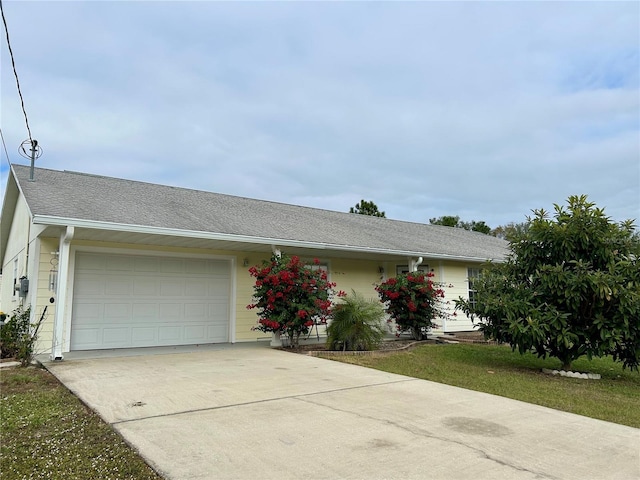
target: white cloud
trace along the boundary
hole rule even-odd
[[[563,202],[569,194],[587,193],[614,218],[640,217],[640,156],[639,53],[640,5],[628,2],[560,3],[481,2],[321,3],[115,2],[9,3],[4,5],[32,129],[45,151],[39,166],[78,170],[344,211],[361,199],[372,199],[389,217],[417,221],[449,214],[494,225],[522,220],[533,209]],[[2,64],[2,128],[11,154],[26,135],[4,45]]]

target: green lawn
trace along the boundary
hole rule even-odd
[[[87,408],[49,373],[42,369],[31,367],[27,368],[5,368],[0,370],[0,478],[5,479],[89,480],[118,479],[144,480],[149,479],[161,479],[113,429]]]
[[[546,375],[541,372],[541,368],[559,369],[560,361],[553,359],[542,360],[531,354],[521,355],[504,346],[461,344],[450,345],[428,344],[407,351],[381,355],[332,357],[336,360],[409,376],[498,395],[561,410],[625,425],[640,428],[640,375],[637,371],[623,370],[621,365],[613,362],[609,357],[594,360],[580,359],[573,363],[573,370],[602,374],[602,380],[586,380]]]

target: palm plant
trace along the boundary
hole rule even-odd
[[[332,321],[327,328],[327,347],[332,350],[372,350],[380,344],[385,334],[383,323],[385,314],[383,306],[378,300],[365,298],[353,289],[351,295],[342,298],[342,302],[335,306],[333,310]]]

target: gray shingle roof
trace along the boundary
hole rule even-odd
[[[389,250],[401,252],[417,252],[426,256],[458,257],[501,260],[507,252],[507,242],[491,236],[455,228],[422,224],[292,205],[95,175],[38,168],[35,172],[35,181],[29,181],[29,166],[12,165],[18,182],[33,215],[38,215],[119,224],[142,226],[263,238],[307,242],[366,250]]]

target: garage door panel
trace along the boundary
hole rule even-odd
[[[209,316],[218,316],[227,315],[228,307],[227,303],[224,299],[220,299],[220,301],[214,302],[216,301],[209,302],[208,306],[209,312]]]
[[[185,295],[191,296],[202,297],[208,295],[209,289],[208,281],[207,283],[201,279],[187,279],[185,282]]]
[[[185,295],[184,280],[177,280],[169,278],[163,278],[159,280],[159,294],[163,296],[177,296],[181,297]]]
[[[158,317],[161,319],[171,320],[175,321],[175,319],[181,318],[184,307],[183,304],[161,304],[159,308]]]
[[[81,296],[94,295],[103,295],[105,292],[105,278],[86,278],[86,275],[84,281],[80,282],[76,282],[74,286],[74,293]]]
[[[186,339],[193,341],[200,342],[206,339],[206,335],[207,329],[206,325],[200,324],[202,325],[195,325],[185,326],[184,331],[184,335]]]
[[[137,303],[132,305],[133,320],[137,323],[137,321],[140,321],[146,318],[155,321],[159,318],[159,313],[160,309],[158,304],[147,303],[143,304]]]
[[[189,260],[185,260],[184,265],[184,270],[186,274],[193,275],[205,275],[209,272],[208,261],[200,261],[193,259]]]
[[[84,318],[101,318],[103,313],[104,307],[103,303],[89,302],[80,302],[74,305],[74,312],[76,312]]]
[[[89,271],[93,270],[96,271],[101,272],[105,271],[106,267],[107,260],[104,256],[100,255],[89,254],[85,254],[81,257],[77,256],[75,264],[77,270]]]
[[[102,332],[103,338],[103,344],[110,346],[115,346],[119,345],[123,342],[126,342],[130,337],[130,332],[131,328],[127,326],[121,327],[114,327],[104,328]]]
[[[153,327],[132,327],[132,338],[133,342],[141,346],[150,346],[156,344],[158,339],[157,334],[157,328]]]
[[[162,273],[179,274],[183,274],[185,269],[184,268],[184,259],[160,258],[160,272]]]
[[[83,344],[87,345],[91,345],[94,347],[87,347],[89,348],[93,348],[97,347],[100,343],[101,337],[101,329],[95,328],[83,328],[79,329],[75,332],[77,339],[77,341]]]
[[[149,273],[153,272],[154,273],[159,271],[159,266],[157,257],[136,257],[133,262],[134,266],[134,271],[137,272]]]
[[[206,273],[210,275],[215,275],[228,276],[228,263],[223,261],[210,260],[207,264],[208,269]]]
[[[113,320],[114,319],[122,318],[128,320],[131,316],[132,311],[130,303],[107,303],[103,306],[102,310],[105,314],[103,316],[105,320],[109,319]]]
[[[207,317],[207,305],[200,303],[186,303],[184,312],[186,320],[187,319],[201,320]]]
[[[208,284],[209,289],[208,290],[207,295],[212,296],[221,296],[228,297],[230,291],[230,287],[228,279],[212,279]]]
[[[124,278],[120,276],[114,276],[105,278],[104,289],[104,295],[123,296],[130,296],[132,292],[133,287],[133,283],[132,279],[128,278]]]
[[[215,326],[209,325],[207,328],[207,337],[208,339],[213,341],[213,339],[222,337],[226,337],[228,334],[228,328],[225,326],[219,325],[221,326]]]
[[[133,266],[134,264],[129,256],[119,255],[110,255],[106,263],[106,270],[109,272],[117,271],[118,272],[129,272],[133,271]]]
[[[149,295],[154,296],[158,295],[158,285],[156,280],[143,277],[137,277],[133,279],[132,294],[138,296]]]
[[[75,350],[89,349],[224,342],[228,341],[229,330],[230,280],[229,262],[224,261],[177,258],[150,257],[139,255],[119,255],[78,252],[76,255],[71,333],[71,348]]]
[[[159,341],[164,343],[169,342],[179,342],[182,338],[182,332],[183,326],[160,326],[158,330],[159,334]]]

